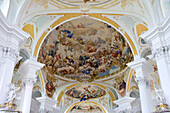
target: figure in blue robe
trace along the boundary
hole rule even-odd
[[[89,98],[88,94],[84,94],[81,96],[80,103],[81,101],[85,101]]]
[[[67,33],[68,35],[67,36],[68,38],[72,38],[73,37],[73,33],[72,33],[68,30],[62,30],[62,31]]]

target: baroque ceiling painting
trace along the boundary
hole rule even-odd
[[[87,113],[85,112],[90,113],[103,113],[105,112],[101,109],[102,108],[97,105],[89,101],[85,101],[87,102],[82,102],[77,104],[71,108],[71,110],[67,113]]]
[[[0,98],[0,105],[4,105],[9,108],[11,103],[18,106],[17,110],[22,112],[37,113],[46,111],[52,113],[109,113],[130,112],[132,109],[134,113],[144,112],[150,113],[145,111],[149,105],[148,110],[153,111],[154,106],[161,106],[157,103],[163,103],[169,105],[170,101],[168,97],[169,91],[165,84],[161,84],[161,82],[169,84],[162,76],[168,77],[168,69],[164,68],[165,72],[162,67],[169,67],[160,57],[158,52],[165,49],[164,53],[169,54],[167,48],[170,44],[167,39],[169,35],[166,31],[169,31],[169,24],[170,0],[0,0],[0,23],[2,36],[0,39],[0,57],[2,57],[0,63],[0,72],[2,72],[0,78]],[[5,98],[10,96],[10,90],[13,90],[7,85],[11,83],[19,89],[13,97],[7,104]],[[144,81],[143,85],[147,86],[143,92],[139,84]],[[146,99],[148,104],[143,103],[142,99]],[[148,98],[150,92],[153,98]],[[164,40],[163,47],[162,42],[157,40]],[[32,107],[27,107],[30,102]],[[162,33],[161,37],[157,37]],[[165,97],[161,95],[164,93]],[[153,35],[155,33],[158,35]],[[161,68],[161,63],[163,63]],[[147,91],[143,93],[146,89]]]
[[[129,45],[122,35],[108,24],[86,17],[82,17],[65,23],[55,28],[47,37],[44,41],[41,47],[39,54],[38,61],[45,64],[44,70],[45,70],[50,74],[55,76],[58,75],[64,77],[69,78],[80,81],[80,76],[85,75],[91,76],[89,81],[92,81],[98,78],[103,77],[110,76],[120,72],[126,67],[126,63],[133,61],[133,55]]]
[[[85,101],[91,99],[98,98],[104,96],[106,93],[106,91],[97,86],[86,84],[81,84],[83,85],[78,85],[72,88],[66,92],[66,95],[74,98],[80,99],[80,101]]]

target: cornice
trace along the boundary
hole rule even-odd
[[[148,31],[141,35],[141,39],[142,38],[150,43],[156,36],[158,36],[163,33],[169,28],[170,28],[170,13],[162,22],[157,24],[150,29]]]
[[[127,65],[136,71],[138,68],[141,68],[144,72],[149,73],[151,73],[153,70],[153,68],[151,64],[143,58],[138,58],[140,59],[137,59],[134,61],[127,64]]]
[[[0,10],[0,20],[1,32],[5,34],[6,36],[7,34],[7,36],[3,38],[15,38],[20,42],[19,46],[21,46],[25,43],[23,43],[29,36],[29,34],[28,34],[20,29],[20,28],[15,25],[11,25],[6,19],[2,13]],[[9,36],[10,35],[15,35],[13,36]]]
[[[18,71],[19,73],[24,75],[28,74],[34,76],[37,70],[38,70],[44,66],[44,64],[38,62],[33,58],[29,58],[31,59],[27,59],[20,67]]]
[[[119,105],[120,104],[126,103],[124,102],[130,103],[134,101],[136,99],[131,97],[126,96],[122,98],[121,98],[118,100],[117,100],[113,102]]]

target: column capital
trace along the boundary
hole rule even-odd
[[[19,51],[16,50],[11,47],[5,46],[0,45],[0,49],[2,52],[2,56],[9,57],[15,60],[19,55]]]
[[[26,79],[25,77],[24,84],[33,85],[36,81],[36,79],[35,78],[31,78],[27,77]]]
[[[168,55],[169,47],[170,46],[162,46],[154,50],[153,51],[153,55],[155,59],[158,59],[164,56],[167,56]]]
[[[134,80],[139,84],[137,85],[143,85],[141,84],[148,86],[149,87],[150,86],[150,82],[147,78],[143,77],[138,77]]]

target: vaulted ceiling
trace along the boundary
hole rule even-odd
[[[63,94],[65,90],[69,90],[74,87],[76,83],[82,82],[80,79],[80,75],[86,74],[90,74],[91,78],[88,82],[98,83],[107,87],[108,88],[102,88],[111,94],[113,101],[115,96],[117,93],[119,97],[123,97],[126,93],[137,89],[133,76],[134,74],[133,70],[126,67],[126,63],[132,61],[134,57],[140,55],[143,57],[151,53],[149,47],[143,39],[139,36],[155,25],[155,21],[158,21],[166,15],[166,6],[165,2],[157,0],[84,0],[27,0],[29,1],[21,0],[13,0],[12,4],[18,6],[18,13],[16,19],[16,24],[26,32],[30,33],[30,37],[26,42],[23,48],[32,56],[36,58],[39,61],[47,65],[42,70],[38,72],[39,77],[39,81],[36,85],[40,87],[41,92],[55,98],[60,102]]]

